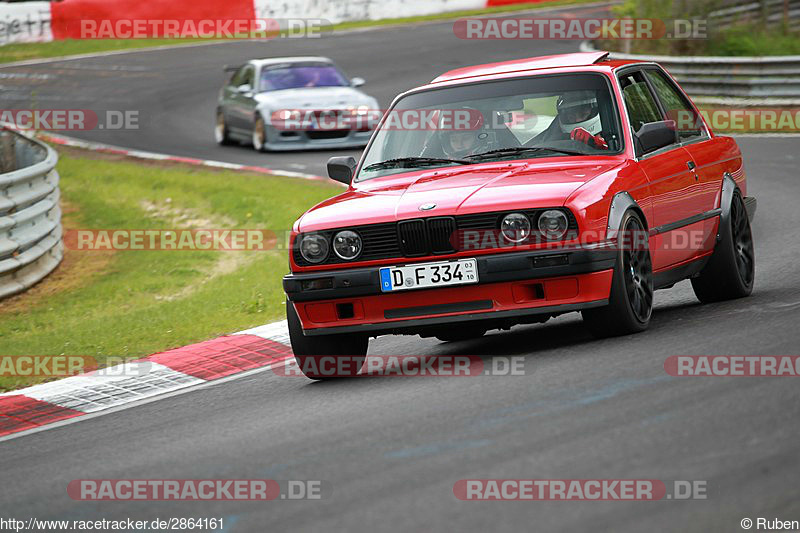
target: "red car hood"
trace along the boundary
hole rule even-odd
[[[306,232],[432,216],[446,216],[497,211],[563,206],[569,195],[586,182],[622,164],[619,160],[606,159],[538,162],[534,164],[522,162],[496,163],[424,171],[380,178],[357,183],[354,189],[323,202],[306,213],[299,222],[299,231]],[[420,207],[427,204],[436,204],[435,208],[423,212]]]

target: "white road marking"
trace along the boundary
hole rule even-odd
[[[290,344],[288,328],[288,324],[286,320],[277,322],[261,326],[248,330],[237,333],[234,335],[254,335],[283,344],[289,346]]]

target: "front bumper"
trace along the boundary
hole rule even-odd
[[[569,251],[546,250],[483,256],[477,256],[480,283],[471,285],[381,293],[379,267],[288,275],[283,282],[288,299],[294,304],[306,335],[368,332],[374,335],[389,333],[419,333],[425,329],[452,323],[490,320],[502,325],[524,322],[526,317],[554,315],[607,304],[616,254],[614,250],[603,249],[593,250],[580,249]],[[432,261],[428,259],[405,264],[423,263]]]
[[[267,132],[267,141],[264,148],[271,151],[287,151],[332,148],[336,149],[351,148],[362,148],[367,145],[374,130],[363,131],[353,130],[330,131],[332,132],[305,130],[281,130],[268,125]]]

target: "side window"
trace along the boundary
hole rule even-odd
[[[233,87],[237,87],[243,84],[243,80],[245,77],[245,72],[248,66],[243,66],[236,71],[230,80],[229,85]]]
[[[645,72],[665,110],[669,120],[675,120],[681,141],[686,141],[704,137],[705,133],[702,120],[685,98],[668,78],[665,73],[659,70],[648,69]]]
[[[252,88],[253,84],[253,67],[250,65],[245,65],[236,72],[233,76],[230,81],[230,85],[234,87],[239,87],[248,83]]]
[[[250,85],[251,88],[254,89],[254,68],[249,65],[245,67],[244,79],[240,86],[245,84]]]
[[[643,125],[650,123],[663,121],[664,119],[644,77],[642,72],[636,71],[636,72],[625,74],[620,78],[620,82],[630,123],[634,133],[639,131]]]

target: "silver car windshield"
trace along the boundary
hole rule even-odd
[[[262,92],[292,89],[320,87],[342,87],[350,85],[347,79],[335,66],[329,65],[285,65],[265,68],[261,74],[259,89]]]
[[[457,86],[413,93],[399,100],[384,118],[381,126],[371,142],[357,177],[359,181],[421,169],[468,164],[496,160],[530,159],[547,157],[612,155],[620,153],[623,147],[618,112],[612,94],[609,80],[601,74],[581,73],[553,76],[538,76]]]

